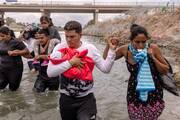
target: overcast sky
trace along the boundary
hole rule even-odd
[[[39,2],[40,3],[48,1],[58,1],[73,2],[92,2],[93,4],[94,1],[97,2],[157,2],[172,1],[180,1],[180,0],[17,0],[19,2],[30,2],[34,3],[34,2],[38,3]],[[7,0],[0,0],[0,2],[4,2]]]
[[[110,2],[108,1],[113,2],[132,2],[137,1],[141,1],[145,2],[144,1],[146,2],[149,1],[147,2],[151,1],[156,2],[157,1],[161,1],[159,2],[164,1],[170,1],[168,0],[96,0],[94,1],[100,2]],[[34,1],[84,1],[84,2],[88,1],[92,1],[94,0],[17,0],[18,2],[27,1],[31,1],[29,2]],[[0,0],[1,1],[7,1],[5,0]]]
[[[80,22],[84,25],[90,20],[93,19],[93,14],[89,14],[71,13],[52,13],[51,16],[55,25],[60,26],[64,26],[65,23],[70,20],[76,20]],[[39,23],[39,19],[41,15],[41,13],[5,13],[5,17],[11,17],[15,19],[16,19],[17,22],[26,22],[31,23],[36,22],[34,23]],[[56,1],[60,2],[61,1],[65,1],[71,3],[76,3],[74,4],[81,3],[94,3],[94,0],[18,0],[18,2],[24,2],[29,3],[27,2],[36,3],[40,3],[48,1]],[[96,2],[162,2],[173,1],[171,0],[95,0],[95,1]],[[99,14],[99,20],[102,21],[116,17],[120,15],[121,14]],[[0,0],[0,3],[5,2],[5,0]],[[29,16],[31,16],[31,19],[29,19]],[[180,1],[180,0],[176,0],[176,1]]]

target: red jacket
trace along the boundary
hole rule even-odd
[[[75,49],[68,48],[64,48],[59,50],[58,51],[62,53],[62,58],[60,59],[54,58],[50,58],[49,56],[49,60],[54,64],[59,64],[67,60],[69,60],[75,55],[77,55],[77,57],[81,58],[81,61],[86,63],[84,63],[82,68],[79,68],[74,66],[69,69],[62,74],[68,78],[74,79],[78,79],[86,81],[90,81],[93,80],[92,72],[94,67],[94,63],[92,59],[93,58],[89,58],[91,57],[86,56],[88,52],[88,50],[87,49],[82,51],[83,52],[80,52]]]

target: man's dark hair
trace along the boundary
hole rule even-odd
[[[8,27],[4,26],[0,27],[0,33],[7,35],[10,34],[10,29]]]
[[[76,21],[70,21],[66,23],[64,27],[64,30],[67,31],[75,30],[76,33],[81,33],[82,31],[82,27],[80,23]]]
[[[54,26],[52,19],[53,18],[49,18],[50,24],[49,26]]]
[[[47,29],[40,29],[38,32],[38,34],[44,34],[45,36],[49,36],[50,34],[49,35],[49,30]]]

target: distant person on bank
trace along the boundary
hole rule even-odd
[[[149,37],[146,29],[143,27],[136,24],[132,24],[130,31],[131,33],[130,38],[131,42],[128,44],[119,47],[116,51],[116,60],[121,58],[124,57],[126,61],[128,71],[130,72],[130,77],[128,82],[127,99],[127,103],[129,116],[130,120],[157,120],[158,118],[161,114],[164,109],[165,105],[163,98],[163,89],[160,80],[160,74],[166,74],[168,71],[169,67],[162,54],[159,47],[155,44],[149,44],[148,41]],[[104,52],[104,58],[108,57],[107,56],[107,52],[109,48],[109,44],[107,44],[107,46]],[[117,38],[114,38],[109,40],[112,44],[116,44],[117,42]]]
[[[11,30],[7,27],[0,27],[0,88],[1,90],[6,88],[7,85],[9,85],[9,89],[12,91],[16,91],[19,88],[22,76],[23,68],[23,64],[21,56],[25,56],[29,54],[30,54],[28,50],[24,44],[23,42],[13,38],[11,35]]]
[[[70,21],[66,23],[64,28],[65,32],[66,42],[59,44],[54,48],[53,52],[50,56],[50,62],[49,61],[47,72],[49,77],[54,77],[58,75],[61,76],[60,87],[60,97],[59,102],[60,108],[60,112],[62,119],[63,120],[95,120],[97,111],[96,104],[96,100],[93,93],[93,88],[94,82],[93,77],[93,73],[94,66],[95,66],[102,71],[102,72],[107,73],[109,72],[114,62],[115,56],[115,52],[114,50],[116,46],[110,45],[110,49],[108,53],[108,57],[105,61],[100,54],[99,50],[93,45],[85,42],[81,40],[82,32],[82,27],[80,23],[76,21]],[[82,69],[83,73],[87,73],[89,77],[83,76],[82,74],[78,74]],[[77,67],[80,70],[77,70],[77,75],[75,72]],[[65,60],[60,62],[57,60],[62,60],[62,59]],[[52,60],[54,60],[54,63],[51,61]],[[86,71],[87,69],[87,72],[83,72]],[[71,70],[73,71],[68,71]]]

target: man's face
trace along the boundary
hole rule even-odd
[[[74,31],[76,30],[72,30],[68,31],[65,31],[65,35],[67,43],[70,48],[76,48],[80,47],[81,43],[80,41],[81,37],[81,33],[78,33]]]
[[[11,38],[9,34],[8,35],[1,33],[0,34],[0,40],[2,40],[7,41],[11,39],[9,38]]]
[[[49,39],[49,37],[44,34],[38,34],[38,38],[39,44],[44,45],[46,44]]]

